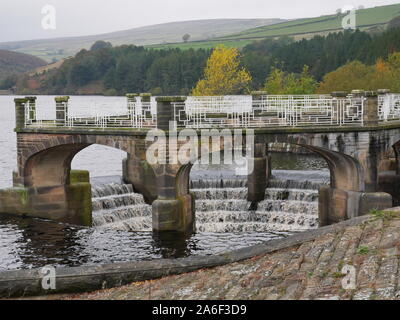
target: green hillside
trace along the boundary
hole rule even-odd
[[[105,34],[91,36],[38,40],[0,43],[0,49],[11,50],[31,54],[50,62],[55,59],[60,59],[74,55],[82,49],[89,49],[94,42],[101,40],[110,42],[115,46],[127,44],[145,45],[183,42],[182,37],[186,34],[190,34],[190,40],[197,41],[211,39],[236,33],[252,28],[278,23],[284,21],[280,19],[212,19],[210,20],[204,20],[176,22],[149,26]]]
[[[330,32],[338,31],[342,30],[341,22],[344,15],[336,15],[325,16],[293,20],[280,23],[268,26],[257,27],[227,36],[220,37],[211,41],[196,41],[185,44],[179,44],[181,43],[153,46],[156,48],[169,47],[190,48],[188,47],[199,48],[209,48],[214,47],[219,44],[224,44],[231,47],[242,47],[253,41],[268,38],[273,38],[281,36],[291,36],[297,39],[304,38],[309,38],[317,34],[326,34]],[[400,3],[394,5],[382,6],[378,7],[356,10],[356,19],[357,27],[361,30],[372,30],[374,29],[383,30],[388,22],[394,18],[400,15]]]

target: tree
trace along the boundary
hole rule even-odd
[[[277,68],[273,68],[271,72],[266,81],[265,87],[265,91],[269,94],[273,95],[277,95],[284,94],[285,92],[285,73],[281,70]]]
[[[353,61],[324,76],[323,80],[319,87],[317,91],[320,93],[330,93],[334,91],[345,91],[349,92],[354,89],[371,90],[368,83],[371,76],[374,71],[374,68],[366,65],[358,61]]]
[[[397,92],[400,91],[400,52],[397,52],[390,55],[386,61],[381,58],[377,59],[375,65],[371,66],[365,65],[358,61],[354,61],[349,63],[326,75],[323,81],[318,88],[318,92],[323,93],[328,93],[332,91],[345,91],[349,92],[354,89],[372,90],[383,89],[389,89],[393,92]]]
[[[192,95],[199,96],[230,95],[248,93],[250,89],[250,85],[252,78],[248,71],[243,67],[240,66],[240,56],[239,51],[235,48],[228,48],[222,45],[214,49],[208,60],[204,73],[204,78],[197,83],[196,87],[192,90]]]
[[[298,78],[297,94],[311,94],[315,93],[318,84],[317,82],[310,73],[309,71],[309,67],[305,65],[301,74],[299,80]]]
[[[299,95],[314,94],[317,87],[317,83],[314,78],[310,75],[308,66],[304,66],[301,74],[299,75],[292,73],[287,76],[285,83],[284,93],[286,94]]]
[[[267,80],[264,88],[267,93],[277,95],[283,94],[298,95],[313,94],[317,87],[317,83],[314,78],[310,75],[308,66],[304,66],[301,74],[290,73],[288,74],[277,68],[273,68],[273,69]]]
[[[185,43],[188,42],[191,37],[191,35],[189,34],[185,34],[182,38]]]
[[[100,40],[94,43],[90,49],[92,51],[98,50],[106,48],[111,48],[112,46],[113,45],[109,42],[107,42]]]

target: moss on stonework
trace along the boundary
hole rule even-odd
[[[366,97],[377,97],[378,95],[378,93],[374,91],[366,91],[365,94]]]
[[[16,104],[22,104],[28,102],[28,99],[24,98],[15,98],[14,101]]]
[[[343,91],[334,91],[336,92],[332,92],[331,95],[333,97],[345,97],[347,96],[347,92]]]
[[[19,195],[19,198],[23,207],[26,207],[28,204],[28,189],[24,188],[15,188],[17,189],[12,189],[15,193]]]
[[[182,96],[166,96],[162,97],[157,97],[156,100],[158,102],[185,102],[187,98],[188,97]]]
[[[390,211],[390,209],[386,210],[374,210],[376,209],[370,211],[371,216],[372,214],[373,220],[378,220],[389,221],[395,219],[399,219],[400,217],[400,212]]]
[[[90,178],[89,171],[83,170],[71,170],[70,175],[70,184],[81,183],[88,183],[90,182]]]
[[[0,190],[0,213],[8,213],[12,212],[18,215],[25,215],[28,211],[29,204],[29,200],[28,189],[24,188],[12,188],[8,189]]]
[[[58,103],[68,102],[70,98],[69,96],[60,96],[62,97],[57,97],[55,98],[55,102]]]
[[[130,93],[126,94],[126,97],[129,98],[135,98],[139,96],[139,94],[135,93]]]
[[[92,226],[92,198],[91,187],[90,183],[74,183],[76,184],[69,185],[67,189],[68,195],[68,204],[69,210],[75,212],[75,217],[74,219],[78,225]]]
[[[252,91],[251,94],[251,95],[255,96],[253,95],[267,95],[267,92],[265,91]]]

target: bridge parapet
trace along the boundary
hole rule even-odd
[[[94,109],[83,116],[71,114],[69,106],[74,104],[74,99],[67,97],[56,97],[55,118],[39,118],[36,110],[42,107],[35,97],[29,97],[15,100],[16,105],[17,129],[24,128],[46,128],[61,127],[65,128],[128,129],[147,129],[156,128],[160,117],[161,122],[174,121],[177,128],[269,128],[346,127],[359,127],[375,125],[379,123],[400,120],[400,94],[392,94],[386,90],[380,90],[376,93],[358,90],[349,95],[343,92],[335,92],[330,95],[267,95],[263,92],[254,92],[252,96],[185,97],[153,97],[149,94],[127,94],[126,111],[117,114],[113,113],[113,106],[109,106],[108,115]]]

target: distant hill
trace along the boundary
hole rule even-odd
[[[37,68],[46,65],[46,61],[34,56],[22,53],[15,52],[3,50],[0,50],[0,80],[4,79],[8,76],[12,74],[23,73]]]
[[[190,35],[190,41],[208,40],[244,31],[249,29],[273,24],[285,21],[281,19],[212,19],[210,20],[201,20],[169,23],[154,25],[105,34],[89,36],[51,39],[0,43],[0,49],[11,50],[31,54],[50,62],[74,55],[80,50],[84,48],[88,50],[95,41],[102,40],[110,42],[115,46],[126,44],[143,45],[147,45],[177,42],[183,42],[182,37],[186,34]]]
[[[269,38],[275,38],[283,36],[290,36],[297,40],[305,38],[308,39],[316,35],[326,35],[331,32],[343,31],[341,23],[344,16],[340,14],[334,14],[325,16],[292,20],[271,25],[258,27],[232,34],[228,36],[222,36],[216,39],[201,41],[195,41],[184,44],[178,43],[154,46],[156,48],[175,47],[184,48],[212,48],[219,44],[224,44],[231,47],[242,47],[254,41]],[[400,16],[400,4],[381,6],[377,7],[362,9],[356,11],[356,20],[357,28],[363,31],[379,32],[384,30],[389,22],[394,18]]]

